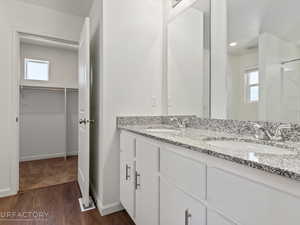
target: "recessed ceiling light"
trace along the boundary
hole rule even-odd
[[[229,44],[230,47],[234,47],[237,46],[237,42],[233,42]]]
[[[290,72],[295,71],[291,68],[284,68],[284,72]]]

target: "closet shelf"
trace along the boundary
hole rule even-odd
[[[65,89],[70,90],[78,91],[78,88],[72,87],[65,87],[53,86],[49,86],[33,85],[20,85],[20,88],[25,88],[37,90],[47,90],[60,91],[64,91]]]
[[[31,81],[27,81],[21,80],[20,85],[20,86],[33,87],[37,87],[54,88],[60,88],[65,89],[63,88],[72,89],[78,89],[78,85],[63,83],[49,82]]]

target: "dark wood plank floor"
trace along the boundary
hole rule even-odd
[[[81,213],[78,201],[80,194],[79,188],[77,182],[72,182],[70,183],[32,190],[24,192],[12,197],[4,198],[0,199],[0,225],[135,225],[129,217],[126,212],[120,212],[108,216],[102,217],[96,209],[85,213]],[[29,214],[32,212],[36,212],[33,214]],[[36,213],[40,214],[38,217]]]
[[[65,161],[64,158],[58,158],[41,160],[22,162],[20,164],[20,190],[21,192],[38,188],[44,187],[76,181],[77,179],[77,169],[78,157],[69,157]]]

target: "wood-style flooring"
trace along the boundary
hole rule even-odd
[[[64,158],[58,158],[42,160],[30,161],[20,163],[20,191],[23,192],[28,190],[66,183],[76,181],[77,179],[77,168],[78,158],[74,156],[75,157],[68,157],[66,161]]]
[[[78,199],[80,196],[80,191],[77,182],[73,182],[64,184],[38,189],[30,190],[12,197],[4,198],[0,199],[0,225],[134,225],[134,224],[125,211],[102,217],[99,213],[97,209],[82,213],[78,203]],[[35,212],[35,215],[30,213]]]

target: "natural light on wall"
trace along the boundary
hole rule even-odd
[[[33,80],[44,81],[48,81],[49,79],[49,61],[45,61],[29,59],[26,58],[24,64],[25,62],[25,70],[24,79],[27,80]]]

